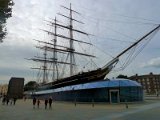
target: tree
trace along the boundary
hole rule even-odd
[[[25,91],[35,90],[38,85],[36,81],[29,81],[26,85],[25,83],[24,90]]]
[[[3,42],[3,40],[5,37],[7,33],[7,30],[5,24],[6,26],[6,20],[10,17],[12,16],[12,7],[14,4],[12,0],[0,0],[0,42]]]
[[[127,75],[123,75],[121,74],[116,77],[118,78],[122,78],[127,79],[129,77]]]

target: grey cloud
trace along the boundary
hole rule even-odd
[[[6,43],[1,44],[0,49],[0,55],[2,59],[0,61],[0,66],[3,70],[0,70],[0,74],[7,76],[13,72],[17,75],[22,75],[29,79],[32,75],[27,71],[30,71],[30,68],[33,63],[25,60],[24,58],[28,58],[34,56],[37,51],[34,47],[34,43],[32,39],[39,39],[43,40],[45,35],[39,31],[39,28],[44,28],[43,20],[47,18],[53,18],[58,15],[55,13],[59,12],[66,13],[60,6],[61,5],[69,6],[69,2],[73,3],[73,7],[83,15],[79,18],[86,23],[83,27],[82,30],[90,32],[98,36],[106,37],[111,36],[116,39],[129,40],[129,39],[121,36],[114,32],[109,30],[108,28],[112,28],[123,33],[136,37],[142,34],[143,29],[139,29],[139,27],[133,25],[129,26],[122,24],[112,24],[106,21],[106,19],[117,20],[123,20],[128,21],[132,20],[125,18],[117,14],[119,14],[130,16],[142,17],[150,19],[154,19],[160,22],[160,17],[156,14],[159,10],[160,0],[154,0],[154,2],[150,0],[120,0],[122,1],[116,0],[73,0],[15,0],[15,5],[13,8],[13,17],[9,19],[7,25],[8,33]],[[122,46],[125,47],[122,43],[114,44],[117,48],[112,46],[113,42],[106,39],[102,39],[98,38],[91,41],[98,44],[104,49],[102,50],[116,55],[119,51],[118,47]],[[150,62],[146,63],[146,67],[147,66],[159,67],[160,63],[158,62],[159,58]],[[109,60],[107,57],[102,58],[104,56],[99,53],[97,53],[105,63]],[[152,49],[154,45],[158,46],[158,35],[151,47]],[[160,53],[158,52],[151,51],[156,54],[150,54],[150,59]],[[0,77],[0,79],[8,79],[8,77]],[[147,56],[148,53],[144,54]],[[135,29],[138,28],[138,31]],[[80,28],[79,26],[76,28]]]
[[[146,68],[147,67],[160,68],[160,57],[156,58],[154,58],[149,61],[146,63],[142,64],[142,67]]]

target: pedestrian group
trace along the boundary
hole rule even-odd
[[[6,105],[4,104],[9,105],[10,104],[11,106],[12,104],[15,105],[17,100],[16,98],[9,98],[8,96],[4,95],[2,98],[2,105]]]
[[[45,109],[47,109],[49,103],[49,109],[52,109],[52,103],[53,101],[51,97],[48,99],[46,98],[44,101]],[[37,108],[39,108],[41,101],[40,103],[40,99],[36,99],[34,96],[33,101],[33,109],[35,109],[36,104],[37,106]]]

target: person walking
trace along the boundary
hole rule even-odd
[[[13,98],[11,98],[10,101],[10,105],[14,104],[13,103]]]
[[[49,101],[49,107],[51,110],[52,106],[52,98],[50,96]]]
[[[7,106],[9,102],[9,98],[7,96],[6,101]]]
[[[37,108],[39,108],[40,102],[39,98],[37,101]]]
[[[35,96],[33,99],[33,110],[35,108],[36,100]]]
[[[17,98],[13,98],[13,104],[14,106],[17,100]]]
[[[6,101],[6,96],[3,96],[2,103],[4,106]]]
[[[24,97],[24,101],[26,101],[27,97],[25,95]]]
[[[45,109],[47,109],[48,99],[45,99]]]

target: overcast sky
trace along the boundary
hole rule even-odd
[[[0,83],[8,83],[8,80],[12,77],[24,77],[26,81],[35,80],[36,72],[30,69],[32,67],[36,64],[23,58],[30,58],[36,55],[37,51],[35,48],[36,42],[32,39],[39,39],[43,40],[46,34],[41,33],[43,32],[38,29],[42,28],[46,29],[46,26],[44,20],[51,18],[54,18],[57,14],[59,12],[66,14],[68,13],[64,9],[59,6],[62,5],[69,7],[69,4],[72,3],[73,9],[81,13],[81,16],[73,15],[78,19],[86,23],[81,29],[79,24],[76,27],[95,35],[90,37],[92,43],[96,43],[98,49],[99,48],[107,54],[110,54],[115,57],[118,53],[129,45],[130,45],[130,41],[134,41],[139,38],[144,34],[157,26],[147,23],[153,23],[160,24],[160,17],[159,13],[160,9],[160,0],[95,0],[14,0],[15,4],[13,7],[13,14],[11,18],[7,20],[7,28],[8,34],[4,41],[0,46]],[[147,74],[151,72],[158,74],[160,73],[160,33],[159,31],[150,42],[131,64],[123,71],[115,72],[111,73],[108,77],[116,77],[118,74],[133,75],[137,73],[140,74]],[[97,48],[97,53],[100,58],[95,61],[100,61],[97,63],[100,67],[109,61],[108,56],[104,57]],[[114,41],[108,38],[118,39],[123,41]],[[59,15],[57,19],[62,19]]]

